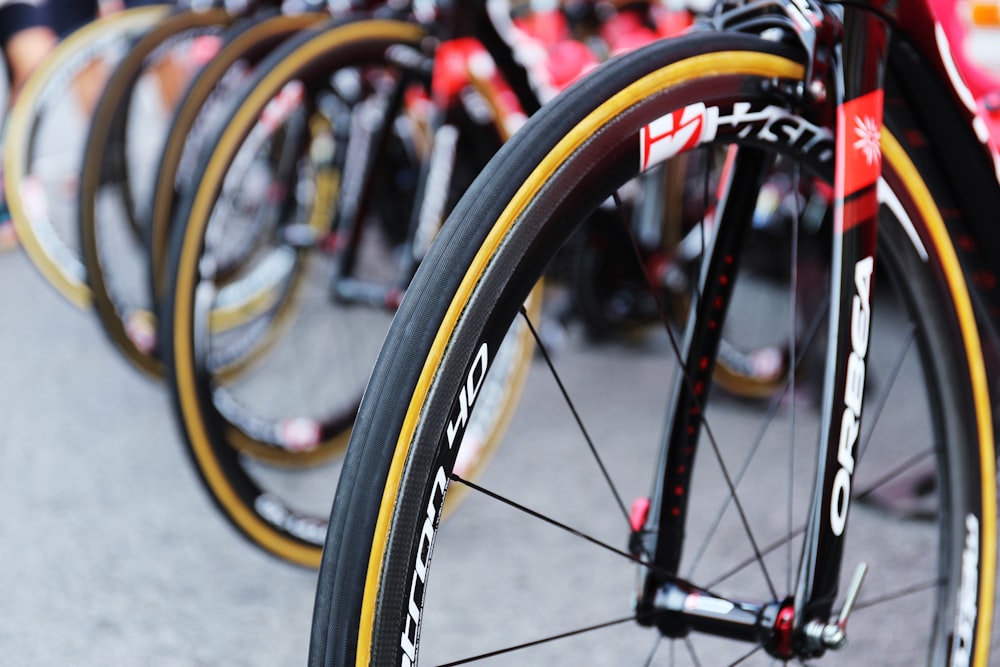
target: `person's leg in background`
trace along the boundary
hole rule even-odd
[[[47,23],[46,13],[41,5],[25,1],[0,3],[0,43],[8,69],[11,103],[30,75],[51,51],[57,42],[58,38],[55,32]]]
[[[8,108],[14,104],[18,94],[29,77],[55,47],[58,39],[56,34],[48,24],[46,15],[40,4],[27,1],[0,2],[0,45],[7,65],[8,77]],[[3,180],[0,172],[0,251],[17,246],[17,237],[3,191]],[[0,135],[0,146],[2,146],[6,125],[5,120]]]

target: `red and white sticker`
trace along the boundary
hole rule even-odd
[[[728,109],[696,103],[664,115],[639,130],[640,169],[644,171],[680,153],[714,141],[722,134],[762,144],[783,145],[826,164],[834,158],[834,137],[830,129],[818,126],[786,109],[771,105],[756,108],[747,102],[738,102]]]
[[[697,103],[670,113],[645,126],[640,132],[640,166],[643,171],[684,151],[692,149],[708,139],[705,135],[709,125],[707,110],[703,103]]]
[[[835,185],[836,195],[840,197],[847,197],[875,184],[881,173],[881,134],[883,99],[883,90],[876,90],[844,103],[838,111],[837,156],[846,167],[842,181]]]

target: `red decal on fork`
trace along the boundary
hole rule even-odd
[[[845,226],[845,230],[856,224],[872,217],[873,211],[877,211],[878,206],[877,193],[875,187],[870,187],[844,202],[844,219],[855,221],[851,226]]]
[[[884,93],[880,88],[842,104],[837,113],[837,124],[836,141],[838,170],[835,177],[835,196],[842,202],[875,185],[881,175],[881,132]],[[877,212],[877,204],[872,197],[866,197],[845,208],[844,216],[837,229],[841,233],[858,224],[874,217]]]

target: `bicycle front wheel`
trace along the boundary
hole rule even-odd
[[[312,665],[461,664],[489,657],[491,664],[773,664],[781,659],[768,631],[738,641],[695,632],[662,616],[641,616],[632,604],[645,568],[634,543],[643,524],[642,500],[660,480],[649,480],[663,443],[664,405],[682,409],[673,386],[690,386],[703,402],[685,406],[700,426],[697,464],[677,472],[685,482],[662,492],[683,495],[688,508],[675,576],[724,599],[771,602],[793,598],[816,472],[822,395],[831,236],[826,182],[832,171],[832,135],[822,109],[803,115],[782,104],[775,91],[801,80],[802,64],[780,46],[745,36],[702,34],[657,44],[607,64],[544,109],[509,142],[461,202],[419,272],[387,338],[360,410],[337,492],[320,574],[311,648]],[[883,171],[879,258],[865,423],[859,436],[845,568],[867,561],[870,569],[848,628],[849,648],[823,656],[823,664],[948,665],[961,656],[982,667],[988,663],[996,548],[996,475],[990,404],[972,306],[939,210],[952,203],[940,177],[917,168],[905,127],[892,128],[882,132]],[[691,149],[710,153],[727,144],[770,154],[755,189],[780,182],[801,211],[784,260],[755,261],[752,214],[767,210],[758,200],[747,213],[742,255],[718,255],[710,236],[714,194],[707,186],[700,208],[706,260],[740,264],[725,320],[703,322],[731,341],[792,340],[795,371],[768,405],[746,405],[710,388],[711,359],[685,359],[686,345],[665,333],[645,346],[596,351],[580,343],[534,366],[508,441],[482,480],[470,485],[454,466],[464,428],[501,336],[513,322],[523,322],[519,304],[574,230],[593,216],[628,219],[639,169]],[[472,489],[452,520],[438,523],[452,488]],[[725,171],[725,157],[704,175],[710,183]],[[702,377],[674,380],[683,368],[702,368]],[[702,284],[693,299],[718,285]]]

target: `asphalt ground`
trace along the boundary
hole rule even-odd
[[[163,387],[136,372],[111,348],[93,314],[76,310],[46,285],[22,252],[0,254],[0,303],[4,304],[0,338],[0,508],[0,665],[125,665],[172,666],[219,665],[299,665],[305,662],[316,574],[265,555],[234,532],[205,495],[187,458]]]
[[[48,286],[21,251],[0,254],[0,301],[3,305],[0,353],[0,587],[0,665],[47,667],[51,665],[182,667],[229,665],[305,665],[316,573],[269,557],[239,536],[220,515],[200,485],[184,451],[164,387],[138,373],[110,346],[93,313],[78,311]],[[658,417],[644,425],[620,418],[642,397],[658,407],[662,400],[650,387],[663,384],[662,376],[648,360],[663,353],[654,346],[612,346],[597,354],[567,345],[557,350],[556,361],[567,371],[566,382],[587,388],[584,400],[611,407],[603,421],[587,418],[596,435],[609,434],[623,444],[639,442],[642,429],[657,429]],[[522,404],[529,409],[511,425],[517,441],[523,433],[540,434],[549,445],[559,439],[551,393],[536,394],[538,383],[530,385]],[[504,445],[490,469],[489,483],[523,485],[527,473],[546,465],[532,450]],[[894,544],[901,549],[903,568],[910,550],[903,537],[855,531],[852,535],[869,544]],[[481,524],[464,524],[461,507],[452,525],[478,540],[496,537]],[[718,427],[717,437],[723,441],[741,437],[748,429],[739,421]],[[572,664],[616,664],[615,654],[590,653]],[[894,664],[874,646],[860,664]],[[888,622],[879,636],[896,639],[908,630]],[[554,453],[553,469],[565,469],[576,457]],[[452,611],[467,617],[470,607],[456,605]],[[770,483],[768,474],[755,481]]]

